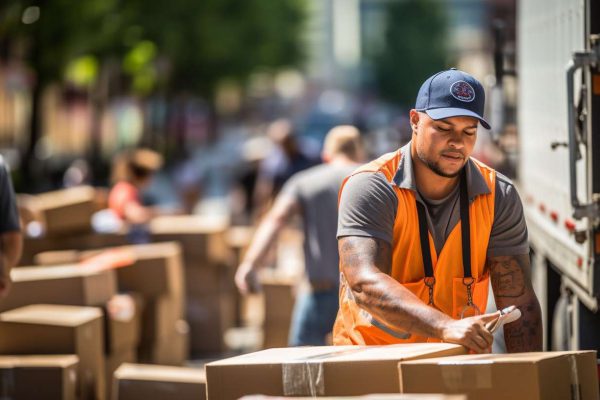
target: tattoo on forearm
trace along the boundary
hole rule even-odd
[[[508,352],[542,351],[542,330],[539,303],[535,297],[531,301],[524,305],[519,307],[522,311],[522,316],[519,320],[504,326],[504,336]]]
[[[503,256],[493,257],[487,260],[487,266],[490,270],[493,291],[496,302],[499,309],[512,305],[518,306],[522,313],[522,318],[504,327],[504,335],[508,352],[537,351],[542,351],[542,333],[541,312],[539,304],[532,287],[530,276],[530,266],[528,254],[519,256]]]

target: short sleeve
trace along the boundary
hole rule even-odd
[[[495,214],[487,252],[488,256],[497,256],[520,255],[529,253],[528,236],[526,223],[521,200],[516,189],[510,180],[499,173],[496,181]]]
[[[397,209],[398,200],[391,183],[388,182],[383,174],[364,172],[353,176],[348,180],[343,188],[340,199],[338,218],[338,228],[337,235],[338,239],[345,236],[353,236],[374,237],[392,244],[394,223]]]
[[[7,168],[4,163],[0,163],[0,233],[3,233],[15,231],[20,231],[20,223],[18,210],[16,202],[16,198],[11,179]]]
[[[300,180],[301,174],[296,174],[289,178],[285,183],[281,190],[280,195],[288,196],[298,201],[300,200],[301,191],[300,188]]]

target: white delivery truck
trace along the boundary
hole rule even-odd
[[[533,282],[541,302],[545,323],[545,345],[547,349],[600,349],[600,139],[600,0],[522,0],[517,2],[517,46],[519,161],[517,169],[517,182],[525,209],[532,252]]]

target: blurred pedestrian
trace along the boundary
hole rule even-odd
[[[162,167],[163,159],[161,155],[150,149],[136,149],[122,153],[116,157],[113,163],[112,177],[113,185],[109,195],[108,205],[115,215],[130,226],[130,241],[134,243],[142,243],[149,241],[146,225],[152,218],[160,213],[156,208],[145,206],[141,200],[141,192],[149,186],[155,173]]]
[[[310,290],[299,293],[294,312],[290,336],[290,344],[294,346],[305,345],[323,345],[327,334],[331,332],[338,308],[339,262],[336,235],[338,190],[344,178],[353,172],[364,157],[359,131],[351,126],[338,126],[330,131],[326,137],[322,156],[324,163],[293,175],[284,185],[273,206],[259,226],[243,261],[238,268],[235,278],[239,290],[243,293],[258,290],[256,272],[261,266],[278,233],[292,216],[298,214],[302,218],[304,230],[305,270]]]
[[[264,211],[270,206],[272,201],[277,195],[285,183],[291,176],[300,171],[315,165],[317,160],[313,160],[303,149],[295,134],[293,125],[288,119],[278,119],[270,124],[267,131],[268,136],[275,146],[269,154],[262,161],[260,165],[253,198],[254,205],[254,209],[258,210],[259,214]]]
[[[6,296],[9,292],[11,283],[10,272],[12,268],[18,264],[22,253],[23,242],[19,214],[15,198],[14,191],[8,168],[0,155],[0,298]]]

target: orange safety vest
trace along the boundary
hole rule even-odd
[[[398,199],[398,205],[393,231],[391,276],[428,305],[430,297],[429,288],[426,284],[423,259],[419,236],[419,221],[415,193],[411,190],[400,188],[395,183],[393,187]],[[340,306],[333,330],[334,345],[376,345],[418,342],[435,342],[440,340],[433,338],[428,338],[404,332],[394,332],[357,305],[342,273],[339,292]],[[482,313],[486,310],[490,272],[485,270],[486,253],[494,217],[495,183],[496,175],[494,170],[471,157],[490,189],[490,193],[479,195],[469,204],[471,269],[473,281],[471,287],[472,301]],[[455,319],[459,319],[468,302],[467,286],[463,282],[464,274],[462,260],[461,221],[459,221],[448,237],[439,255],[437,255],[432,235],[428,233],[433,273],[436,282],[433,288],[433,304],[440,310]],[[402,154],[399,150],[392,153],[388,153],[356,170],[351,176],[365,172],[381,172],[391,183],[400,164]],[[339,189],[341,193],[348,177]]]

